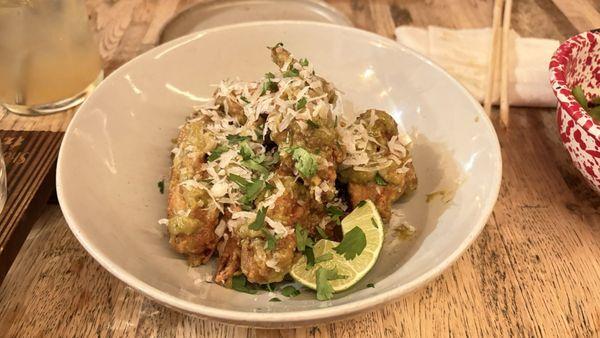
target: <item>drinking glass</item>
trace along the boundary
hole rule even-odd
[[[9,111],[17,114],[36,115],[58,112],[80,104],[101,79],[103,75],[100,56],[89,25],[84,0],[0,0],[0,104]]]

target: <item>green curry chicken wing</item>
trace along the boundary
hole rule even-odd
[[[305,241],[303,231],[315,242],[322,237],[340,241],[339,221],[348,210],[347,201],[338,189],[346,185],[351,205],[356,206],[361,200],[372,199],[385,221],[390,219],[391,204],[405,193],[415,189],[417,181],[409,152],[409,139],[399,135],[396,122],[384,111],[370,110],[353,119],[344,114],[341,96],[332,84],[316,74],[309,60],[296,58],[280,44],[270,49],[272,60],[278,68],[276,74],[269,72],[257,82],[225,81],[218,84],[211,103],[201,107],[181,129],[173,162],[169,194],[168,219],[169,241],[176,251],[186,255],[191,265],[205,264],[215,251],[219,253],[214,281],[229,287],[234,276],[243,274],[250,283],[264,284],[282,281],[290,271],[299,253],[296,240]]]
[[[169,242],[176,251],[187,256],[190,265],[197,265],[205,263],[212,255],[216,247],[218,240],[214,230],[219,220],[219,210],[216,205],[211,199],[208,193],[198,182],[198,173],[206,154],[214,145],[211,137],[202,127],[203,121],[187,122],[181,129],[178,141],[178,146],[174,151],[168,200],[168,224]]]
[[[383,111],[371,109],[360,115],[354,123],[344,128],[343,132],[352,143],[356,142],[361,149],[351,149],[356,155],[351,158],[348,165],[340,171],[340,180],[348,184],[348,190],[350,197],[351,203],[354,207],[362,200],[371,199],[375,204],[384,220],[389,221],[391,214],[391,207],[393,203],[406,193],[416,189],[417,179],[409,152],[410,139],[399,136],[397,124],[392,117]]]

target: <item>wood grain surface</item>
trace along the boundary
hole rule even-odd
[[[54,169],[63,133],[59,132],[37,131],[24,131],[0,130],[0,144],[6,165],[7,192],[8,191],[5,207],[0,211],[0,284],[4,278],[34,223],[43,211],[49,196],[54,189]]]
[[[89,336],[190,337],[380,337],[482,336],[595,337],[600,336],[600,197],[587,187],[571,164],[558,138],[553,109],[511,109],[511,129],[498,128],[504,164],[502,186],[498,202],[484,231],[469,250],[444,274],[423,288],[382,308],[345,321],[287,330],[254,330],[191,317],[166,308],[144,297],[110,275],[89,256],[71,234],[57,206],[48,206],[28,238],[0,289],[0,335],[12,337],[85,337]],[[331,4],[351,18],[356,26],[393,38],[393,28],[400,24],[435,25],[453,28],[466,28],[491,26],[493,0],[329,0]],[[108,72],[154,45],[160,26],[178,10],[196,1],[120,0],[88,0],[88,6]],[[564,39],[581,31],[600,27],[600,0],[514,0],[511,27],[524,36]],[[37,120],[24,120],[8,115],[0,116],[0,128],[61,130],[69,123],[70,115],[65,114]]]

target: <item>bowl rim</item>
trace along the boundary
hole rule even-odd
[[[206,318],[255,327],[297,326],[318,321],[329,321],[353,315],[388,303],[420,287],[437,277],[457,260],[474,241],[483,229],[492,212],[498,197],[502,175],[502,159],[499,141],[494,127],[490,119],[481,106],[461,84],[438,65],[422,55],[386,37],[357,28],[317,22],[280,20],[278,21],[260,21],[221,26],[197,32],[178,38],[156,47],[137,56],[118,68],[99,84],[99,88],[110,82],[110,78],[125,74],[134,62],[150,53],[167,53],[171,50],[197,39],[207,34],[214,34],[221,31],[267,25],[319,26],[324,29],[337,30],[350,34],[359,34],[387,48],[392,48],[410,54],[431,66],[442,74],[466,96],[478,114],[481,128],[487,129],[494,138],[493,149],[490,153],[498,164],[496,171],[491,173],[492,190],[485,198],[486,203],[470,232],[453,252],[428,271],[402,286],[379,293],[368,298],[334,306],[286,312],[252,312],[221,309],[182,299],[162,291],[139,279],[107,258],[89,239],[80,229],[75,219],[75,212],[70,209],[61,182],[68,178],[63,176],[65,145],[76,127],[76,122],[89,104],[89,100],[85,101],[76,112],[66,131],[61,145],[57,162],[56,183],[57,197],[65,219],[73,234],[84,248],[97,262],[118,279],[150,298],[160,303],[187,313]]]
[[[564,41],[558,48],[553,55],[549,64],[550,81],[552,89],[558,101],[559,107],[563,110],[583,129],[589,134],[600,141],[600,127],[593,121],[591,117],[576,100],[571,92],[573,90],[566,84],[566,69],[571,60],[573,49],[578,46],[580,41],[590,41],[594,39],[596,44],[600,44],[600,29],[593,29],[595,30],[586,31],[573,36]]]

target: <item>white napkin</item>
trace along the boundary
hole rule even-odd
[[[486,89],[486,79],[492,35],[492,28],[454,30],[433,26],[425,28],[420,28],[409,26],[401,26],[395,29],[397,41],[410,48],[430,58],[463,84],[468,91],[479,101],[483,102]],[[554,107],[557,103],[548,80],[548,65],[552,55],[559,45],[557,40],[530,38],[522,38],[512,30],[509,54],[509,85],[508,92],[510,105],[518,106]],[[495,78],[493,99],[496,104],[499,100],[499,73]]]

